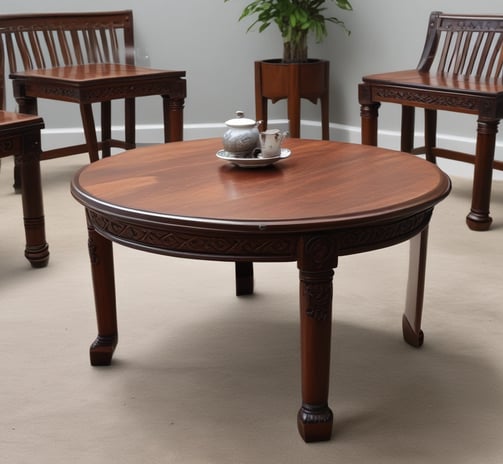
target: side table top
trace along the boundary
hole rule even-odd
[[[438,167],[415,156],[372,146],[317,140],[289,139],[283,144],[293,152],[291,157],[266,168],[252,169],[240,168],[217,158],[216,153],[222,146],[221,138],[199,140],[178,142],[135,149],[104,159],[83,168],[76,174],[72,183],[72,193],[77,200],[88,208],[105,213],[145,221],[184,227],[249,231],[265,230],[290,231],[324,230],[389,220],[394,217],[403,217],[432,207],[450,192],[450,180]]]

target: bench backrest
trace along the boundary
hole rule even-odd
[[[503,15],[466,15],[446,14],[439,12],[433,12],[430,17],[425,46],[417,70],[452,74],[462,77],[489,78],[496,78],[503,79]]]
[[[122,11],[70,13],[12,14],[0,16],[0,64],[1,68],[0,85],[0,109],[5,108],[5,79],[7,63],[9,72],[82,64],[99,63],[119,63],[134,64],[133,13],[129,10]]]

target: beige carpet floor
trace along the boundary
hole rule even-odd
[[[334,280],[334,314],[330,402],[335,418],[333,440],[323,443],[305,444],[296,433],[296,415],[300,402],[297,278],[296,263],[256,265],[255,295],[243,298],[234,297],[233,264],[184,260],[147,254],[116,245],[115,250],[120,339],[112,367],[92,368],[88,360],[88,348],[96,333],[83,208],[69,195],[69,182],[74,172],[88,161],[84,155],[42,163],[47,233],[51,254],[48,268],[33,270],[23,256],[24,241],[20,199],[11,189],[12,159],[3,159],[0,175],[0,462],[11,464],[109,463],[242,464],[274,463],[409,464],[503,464],[503,181],[494,184],[492,211],[494,222],[491,232],[470,232],[463,221],[469,208],[471,181],[454,177],[452,194],[436,209],[431,227],[424,318],[425,345],[417,351],[402,342],[401,325],[409,247],[405,244],[370,253],[341,258]]]

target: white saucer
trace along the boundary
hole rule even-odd
[[[240,167],[247,168],[256,168],[268,166],[281,160],[288,158],[291,154],[291,150],[286,148],[282,148],[280,154],[274,157],[267,158],[263,158],[259,156],[253,157],[237,157],[222,149],[217,152],[216,156],[221,159],[227,161]]]

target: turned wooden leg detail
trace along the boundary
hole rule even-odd
[[[486,121],[479,118],[477,128],[477,134],[476,151],[473,186],[471,210],[466,219],[467,224],[470,229],[476,231],[485,231],[489,229],[492,223],[492,219],[489,214],[492,182],[492,176],[496,136],[498,130],[499,120],[492,120]]]
[[[337,256],[334,241],[324,236],[315,236],[303,240],[303,249],[299,259],[300,299],[301,353],[302,385],[302,405],[298,413],[297,420],[299,433],[306,442],[322,441],[329,440],[332,434],[333,414],[328,404],[331,340],[332,320],[333,269],[337,263]]]
[[[368,145],[377,146],[378,140],[378,111],[380,104],[378,103],[371,104],[362,104],[360,109],[361,121],[361,138],[362,144]]]
[[[98,335],[90,347],[90,361],[93,366],[109,365],[118,340],[114,274],[113,253],[112,242],[95,231],[88,218],[88,229],[89,239],[88,243],[91,266],[96,311],[98,331]]]
[[[21,144],[22,154],[14,156],[20,168],[23,212],[24,223],[26,242],[25,255],[32,267],[37,268],[45,267],[48,263],[49,259],[49,247],[46,241],[41,180],[40,165],[40,130],[38,129],[24,135]]]
[[[183,118],[184,98],[171,98],[166,95],[162,95],[163,103],[164,131],[165,143],[183,140]]]

